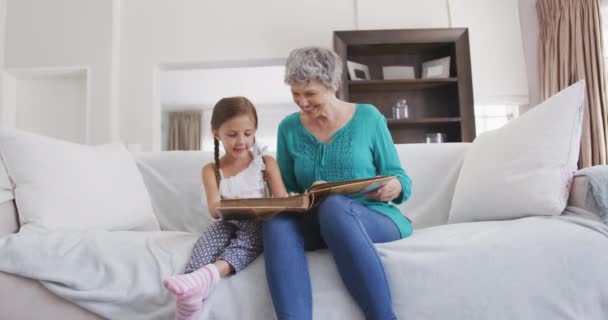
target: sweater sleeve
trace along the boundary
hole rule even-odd
[[[277,137],[277,163],[280,169],[282,179],[286,188],[287,192],[298,192],[298,190],[294,170],[294,160],[289,153],[288,147],[289,147],[287,136],[286,128],[287,126],[282,122],[279,126]]]
[[[395,175],[402,185],[402,190],[398,197],[394,198],[392,203],[399,204],[405,201],[410,197],[412,190],[412,181],[403,168],[389,131],[387,125],[386,119],[381,115],[376,118],[376,128],[374,138],[374,162],[379,175]]]

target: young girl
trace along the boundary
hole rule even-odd
[[[221,198],[246,198],[266,196],[267,189],[272,190],[274,198],[287,196],[276,161],[272,157],[262,154],[262,150],[255,144],[255,135],[258,123],[256,110],[251,102],[245,97],[230,97],[221,99],[213,109],[211,124],[215,147],[215,161],[204,166],[202,170],[202,174],[209,211],[213,218],[218,219],[216,209]],[[201,301],[207,297],[221,277],[241,270],[254,260],[262,251],[261,223],[255,220],[235,221],[215,220],[195,244],[184,274],[170,277],[163,280],[163,286],[177,297],[176,310],[176,319],[195,319],[202,309]],[[221,141],[226,154],[219,158],[219,141]]]

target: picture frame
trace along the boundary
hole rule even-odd
[[[411,79],[415,79],[415,71],[413,66],[382,66],[383,78],[385,80],[390,80]]]
[[[371,80],[368,66],[358,63],[351,61],[347,61],[347,67],[349,76],[351,80]]]
[[[421,78],[450,78],[450,56],[428,61],[422,63],[422,73]]]

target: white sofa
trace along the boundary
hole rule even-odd
[[[447,225],[448,212],[464,156],[470,144],[410,144],[396,146],[403,165],[413,181],[413,195],[402,207],[402,212],[412,219],[416,228],[411,238],[378,246],[391,283],[393,303],[400,319],[608,319],[608,276],[607,233],[597,214],[597,209],[586,201],[588,188],[584,177],[575,178],[567,209],[585,217],[547,217]],[[173,248],[182,247],[171,262],[173,269],[157,269],[154,264],[145,269],[125,269],[124,272],[158,272],[155,283],[146,285],[157,286],[158,297],[148,296],[149,305],[135,309],[110,307],[113,301],[92,296],[82,296],[67,284],[44,283],[19,276],[0,272],[0,319],[171,319],[174,300],[163,292],[160,282],[165,273],[178,272],[185,265],[191,243],[210,221],[204,205],[200,181],[200,167],[212,159],[212,154],[203,152],[163,152],[137,155],[138,164],[147,186],[163,233],[178,230],[189,232],[187,239]],[[275,319],[265,279],[263,258],[259,258],[242,272],[221,282],[205,305],[202,319]],[[363,319],[362,315],[342,285],[330,255],[322,250],[308,253],[313,289],[315,319]],[[18,226],[13,201],[6,201],[0,209],[0,240],[15,237]],[[117,296],[115,302],[128,305],[138,292],[134,288],[133,293]],[[4,256],[0,245],[0,260]]]

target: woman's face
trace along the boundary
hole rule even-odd
[[[314,115],[325,109],[327,102],[331,101],[331,98],[336,96],[334,90],[328,88],[318,80],[313,80],[309,82],[294,82],[290,85],[293,99],[295,103],[299,106],[302,111],[310,115]]]
[[[220,140],[224,148],[226,155],[236,159],[241,157],[248,156],[248,150],[253,146],[256,129],[254,120],[252,116],[247,114],[236,116],[226,121],[220,126],[218,130],[213,130],[214,137]]]

